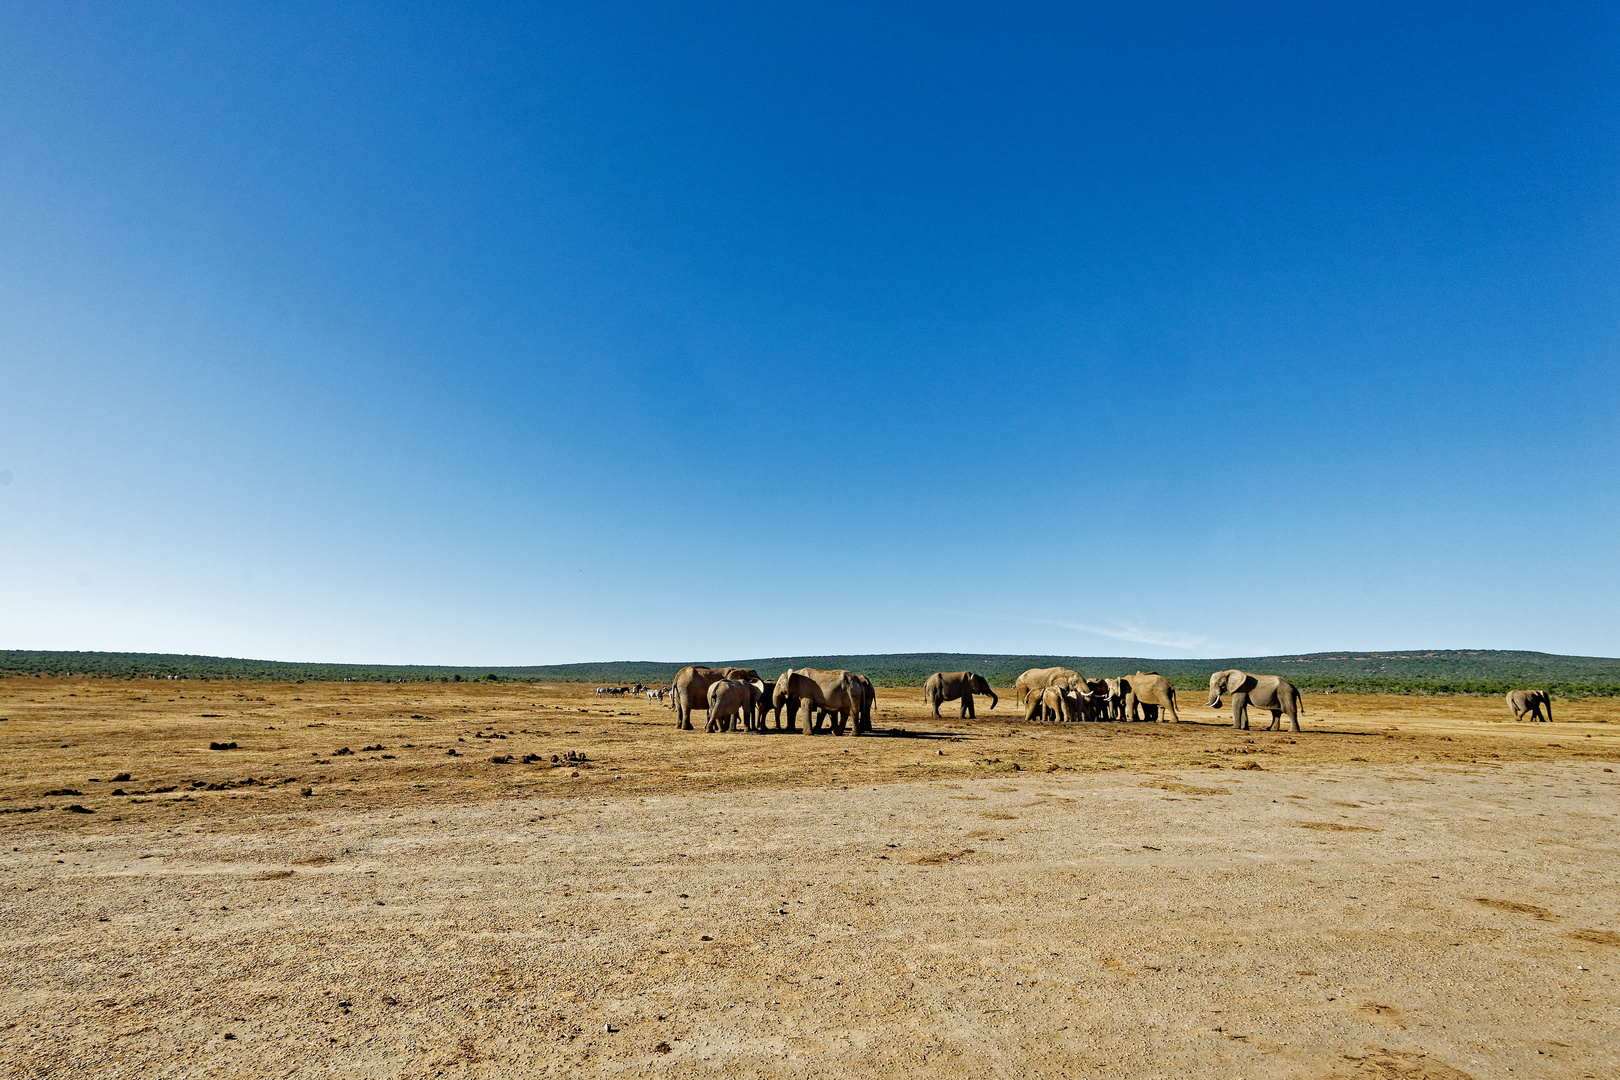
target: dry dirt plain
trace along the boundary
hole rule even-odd
[[[881,689],[874,737],[677,733],[665,708],[595,699],[584,686],[260,683],[9,678],[0,690],[0,1074],[23,1076],[451,1076],[618,1075],[1436,1078],[1620,1076],[1619,701],[1556,702],[1557,724],[1513,724],[1499,699],[1308,696],[1303,733],[1236,732],[1189,694],[1182,724],[1037,725],[982,708],[980,721],[930,718],[914,689]]]

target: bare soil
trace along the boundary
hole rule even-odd
[[[676,732],[669,710],[572,686],[206,682],[0,679],[0,1075],[524,1076],[554,1074],[827,1076],[1608,1077],[1620,1075],[1615,974],[1620,968],[1619,701],[1555,702],[1556,724],[1514,723],[1500,699],[1311,695],[1301,733],[1240,731],[1189,694],[1179,724],[1028,725],[981,701],[979,721],[931,717],[915,689],[880,689],[875,737]]]

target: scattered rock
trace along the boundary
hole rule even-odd
[[[384,750],[387,748],[381,744],[375,744],[377,745],[367,746],[362,748],[362,752],[379,752]]]
[[[495,755],[490,759],[493,764],[503,765],[512,763],[512,757],[509,755]]]
[[[114,782],[126,782],[132,780],[131,774],[127,772],[121,772],[110,778]]]
[[[668,1054],[673,1050],[667,1041],[662,1041],[654,1047],[654,1052],[661,1054]]]
[[[83,814],[90,814],[96,812],[77,803],[68,805],[65,809],[71,812]]]
[[[460,756],[458,751],[454,748],[447,749],[447,756]]]
[[[354,752],[351,748],[343,747],[332,752],[331,757],[352,755]]]
[[[238,748],[238,744],[233,741],[231,742],[211,742],[209,748],[211,750],[221,751],[224,750],[233,750]]]
[[[43,795],[47,797],[54,796],[83,796],[83,792],[69,788],[63,788],[44,792]]]
[[[300,794],[305,797],[310,797],[313,793],[313,789],[310,787],[306,787],[302,789]]]

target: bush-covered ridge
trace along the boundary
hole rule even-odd
[[[1139,670],[1158,671],[1186,690],[1207,687],[1209,673],[1228,667],[1283,675],[1310,692],[1497,694],[1514,687],[1537,686],[1561,696],[1620,696],[1620,659],[1499,650],[1413,650],[1388,652],[1358,651],[1196,660],[1151,658],[932,653],[786,657],[696,661],[752,667],[771,677],[788,667],[846,668],[863,672],[879,684],[920,685],[933,671],[970,669],[980,672],[997,685],[1009,685],[1019,672],[1031,667],[1068,666],[1092,677],[1126,674]],[[667,683],[682,664],[674,662],[606,662],[515,667],[309,663],[166,654],[0,650],[0,674],[67,674],[115,677],[241,678],[275,680],[509,680],[602,683]]]

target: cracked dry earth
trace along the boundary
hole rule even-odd
[[[1267,772],[1059,775],[694,795],[515,799],[457,808],[312,814],[263,835],[153,830],[14,845],[4,890],[0,1067],[17,1076],[519,1076],[568,1073],[785,1076],[1410,1077],[1619,1076],[1616,776],[1593,762]]]

